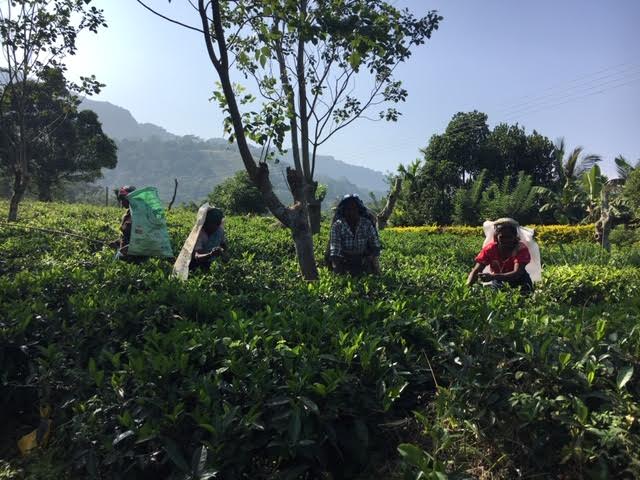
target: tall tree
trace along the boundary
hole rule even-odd
[[[416,160],[407,168],[400,166],[399,175],[403,182],[396,208],[392,217],[392,222],[397,225],[448,224],[451,220],[452,204],[455,191],[454,185],[459,181],[459,171],[456,165],[448,161],[441,162]]]
[[[481,165],[487,161],[483,159],[485,145],[490,132],[487,123],[487,114],[473,110],[473,112],[458,112],[452,118],[443,134],[432,136],[427,147],[421,150],[427,163],[441,163],[448,162],[457,172],[456,178],[451,186],[456,187],[463,185],[472,180],[482,169]]]
[[[40,80],[29,80],[30,92],[29,103],[31,107],[25,116],[25,130],[29,137],[39,139],[31,145],[29,160],[29,172],[38,190],[39,200],[52,201],[52,189],[63,181],[67,184],[77,182],[90,182],[102,176],[101,168],[115,168],[117,160],[115,143],[103,133],[101,124],[94,112],[87,110],[78,112],[79,99],[68,90],[63,74],[59,69],[48,69],[42,73]],[[7,98],[11,99],[10,93]]]
[[[64,123],[54,131],[53,136],[43,146],[49,145],[48,149],[40,149],[33,157],[33,178],[38,190],[38,196],[41,201],[51,201],[53,188],[64,182],[67,186],[79,182],[92,182],[102,177],[102,168],[113,169],[117,163],[117,148],[115,142],[104,133],[96,113],[90,110],[84,110],[67,116]]]
[[[29,131],[27,124],[28,118],[33,112],[33,82],[52,69],[65,70],[64,60],[67,56],[75,54],[77,35],[85,29],[94,32],[105,23],[102,11],[90,5],[92,0],[11,0],[0,5],[0,37],[5,66],[0,93],[0,129],[5,137],[7,147],[3,152],[2,160],[13,178],[12,193],[8,217],[11,222],[17,219],[18,207],[28,186],[30,175],[29,165],[31,153],[38,142],[56,127],[57,120],[37,132]],[[92,77],[82,77],[79,85],[68,84],[74,92],[97,93],[101,85]]]
[[[589,170],[597,163],[601,161],[601,156],[593,154],[584,154],[582,146],[575,147],[572,151],[566,154],[565,139],[561,138],[556,141],[554,154],[557,170],[559,174],[559,180],[564,190],[571,185],[571,183],[577,181],[585,172]]]
[[[514,177],[523,172],[531,177],[535,185],[551,187],[557,175],[554,169],[554,146],[551,141],[534,130],[532,134],[527,135],[524,127],[517,125],[510,125],[502,123],[494,128],[488,136],[485,144],[480,166],[488,170],[490,178],[497,181],[508,175]]]
[[[399,10],[385,0],[236,0],[197,0],[200,23],[198,29],[202,34],[210,60],[220,81],[220,90],[214,95],[227,117],[225,125],[229,138],[237,142],[244,165],[251,179],[261,192],[270,211],[285,225],[291,229],[302,274],[307,279],[317,279],[311,227],[319,217],[320,205],[316,196],[317,184],[314,179],[316,151],[331,137],[364,115],[366,111],[385,103],[396,103],[406,100],[407,93],[394,75],[395,68],[410,57],[413,48],[429,38],[441,19],[434,11],[418,19],[407,10]],[[286,176],[295,202],[293,206],[286,207],[273,192],[265,156],[256,162],[248,146],[248,139],[258,143],[268,152],[270,144],[281,150],[287,137],[291,142],[294,164]],[[253,79],[263,101],[257,111],[245,111],[257,100],[231,81],[234,67],[248,79]],[[396,120],[400,113],[394,108],[387,108],[376,113],[379,119]],[[368,79],[370,89],[362,88]]]
[[[524,128],[517,125],[499,124],[491,131],[488,126],[486,114],[476,111],[455,113],[443,134],[432,135],[426,148],[420,150],[425,157],[415,179],[404,188],[398,204],[402,210],[404,222],[417,220],[421,223],[437,223],[441,224],[470,221],[478,216],[482,189],[492,182],[496,184],[495,188],[500,190],[504,178],[517,179],[521,173],[527,178],[518,185],[526,185],[529,180],[534,184],[553,186],[556,176],[554,165],[554,147],[551,141],[534,130],[532,134],[527,135]],[[404,195],[411,192],[412,199],[408,200]],[[401,221],[397,215],[393,221]],[[481,182],[474,182],[481,176]],[[500,198],[508,198],[506,193]]]

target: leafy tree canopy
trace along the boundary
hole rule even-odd
[[[640,168],[636,168],[630,172],[624,187],[623,194],[629,203],[630,206],[635,210],[635,214],[636,218],[640,219]]]
[[[533,197],[529,195],[533,185],[556,185],[559,174],[556,167],[555,147],[550,140],[535,131],[528,135],[523,127],[517,125],[499,124],[491,131],[488,126],[486,114],[477,111],[456,113],[443,134],[432,135],[426,148],[422,150],[423,160],[414,166],[411,174],[406,170],[399,172],[406,180],[398,203],[399,213],[392,218],[394,223],[411,224],[448,224],[453,220],[454,206],[457,205],[456,222],[475,221],[482,216],[480,208],[482,190],[489,186],[494,193],[491,201],[485,200],[485,212],[489,212],[489,204],[494,205],[493,210],[501,210],[495,205],[507,201],[513,195],[527,201],[526,211],[532,208]],[[456,191],[460,191],[460,197],[456,200]]]
[[[92,0],[11,0],[0,4],[0,40],[2,44],[3,63],[2,82],[0,86],[0,129],[3,133],[3,162],[13,178],[12,191],[8,220],[13,221],[17,220],[18,206],[30,182],[31,153],[38,148],[37,144],[54,128],[57,121],[46,125],[44,129],[36,131],[26,126],[33,114],[33,99],[34,81],[48,82],[51,71],[65,72],[65,58],[76,53],[76,40],[79,33],[84,30],[95,32],[102,26],[106,25],[102,11],[90,5]],[[102,85],[93,77],[81,77],[80,84],[74,84],[66,80],[63,74],[56,79],[74,91],[91,94],[99,91]]]
[[[438,27],[441,18],[434,10],[419,18],[385,0],[236,0],[198,0],[196,7],[200,17],[200,31],[203,35],[209,58],[218,75],[220,89],[213,95],[226,115],[225,126],[228,136],[237,143],[245,167],[252,181],[260,190],[270,211],[291,230],[301,271],[306,279],[318,279],[314,256],[312,232],[320,232],[320,199],[316,192],[318,185],[314,179],[316,150],[336,133],[360,118],[364,112],[385,103],[395,104],[406,100],[407,93],[394,75],[395,68],[410,57],[413,47],[424,43]],[[287,137],[291,139],[294,167],[286,173],[295,204],[287,208],[273,191],[265,158],[254,159],[247,141],[252,140],[268,150],[271,144],[281,150]],[[253,80],[263,100],[254,108],[255,99],[230,79],[234,68]],[[377,117],[394,121],[400,113],[392,107],[379,110]],[[371,80],[371,88],[361,88],[366,80]],[[360,89],[355,88],[356,78]],[[137,0],[151,10],[142,0]]]
[[[69,91],[62,70],[55,68],[47,68],[41,72],[39,80],[30,80],[26,82],[22,91],[17,95],[15,89],[9,87],[4,96],[5,106],[9,112],[18,112],[19,103],[26,100],[26,106],[19,115],[5,115],[4,123],[8,131],[21,129],[23,135],[31,139],[27,163],[30,174],[37,186],[39,198],[45,201],[52,200],[52,188],[62,182],[89,182],[101,177],[101,168],[115,168],[117,160],[115,143],[102,132],[102,127],[95,113],[87,110],[78,112],[77,107],[80,100]],[[0,152],[2,163],[7,170],[12,167],[11,156],[4,153],[12,151],[10,135],[0,135]]]
[[[266,206],[260,192],[251,181],[246,171],[239,171],[235,175],[216,186],[209,196],[209,202],[214,205],[223,209],[226,214],[238,215],[241,214],[263,214],[267,212]]]

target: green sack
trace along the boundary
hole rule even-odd
[[[155,187],[146,187],[131,192],[126,197],[130,204],[132,223],[130,242],[128,248],[128,254],[139,256],[173,257],[173,253],[167,227],[164,209]]]

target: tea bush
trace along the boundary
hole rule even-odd
[[[0,469],[27,478],[414,478],[421,473],[428,478],[512,478],[534,476],[552,478],[633,478],[640,475],[639,381],[640,335],[640,272],[633,247],[615,247],[610,254],[586,242],[547,242],[542,250],[545,282],[528,298],[515,291],[494,292],[464,284],[483,236],[383,231],[382,275],[363,278],[335,277],[322,268],[319,282],[301,282],[289,233],[268,217],[232,217],[225,220],[232,259],[182,283],[169,278],[171,263],[154,259],[138,265],[113,261],[113,251],[88,240],[0,225],[0,389],[0,457],[8,459]],[[114,208],[26,203],[20,225],[74,232],[96,240],[116,237],[120,212]],[[39,404],[53,405],[54,430],[48,447],[23,459],[17,458],[15,440],[37,426]],[[167,214],[175,252],[191,229],[194,213],[178,209]],[[316,239],[317,259],[325,249],[328,225]]]
[[[566,243],[578,241],[594,241],[595,226],[592,223],[587,225],[532,225],[527,227],[535,230],[535,237],[538,242],[545,244]],[[388,230],[400,233],[440,234],[445,233],[460,236],[469,236],[476,237],[484,234],[481,226],[432,226],[392,227],[388,228]]]

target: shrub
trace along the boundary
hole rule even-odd
[[[584,241],[593,240],[593,236],[595,229],[594,225],[588,225],[532,225],[527,227],[534,229],[536,233],[535,238],[542,244],[569,243],[579,241]],[[389,227],[388,230],[400,233],[408,233],[406,232],[429,234],[436,234],[445,233],[462,236],[483,236],[483,231],[482,227],[465,226],[416,226],[412,227]]]
[[[85,239],[18,229],[25,226],[73,231],[93,239],[108,239],[115,235],[120,213],[117,209],[26,202],[19,225],[0,228],[0,403],[0,425],[11,425],[12,438],[37,426],[40,403],[53,405],[54,430],[49,447],[21,461],[7,454],[0,470],[30,478],[208,478],[383,478],[401,470],[396,447],[401,446],[408,468],[465,478],[489,469],[500,478],[532,477],[571,478],[576,472],[612,478],[640,476],[638,405],[640,397],[639,269],[630,263],[633,251],[623,246],[608,254],[592,243],[556,243],[543,248],[544,281],[532,296],[523,297],[517,292],[465,287],[465,279],[482,239],[477,227],[441,231],[383,230],[382,275],[359,278],[324,275],[315,283],[300,282],[291,241],[285,229],[273,228],[270,217],[228,217],[227,232],[233,257],[184,283],[169,278],[171,264],[157,259],[133,265],[113,260],[113,252]],[[175,251],[193,226],[194,213],[179,208],[166,214]],[[317,256],[325,249],[328,226],[325,222],[315,244]]]
[[[263,214],[267,212],[266,205],[259,190],[250,179],[246,171],[239,171],[233,176],[215,187],[209,196],[209,202],[214,205],[223,209],[227,215],[259,214]]]

